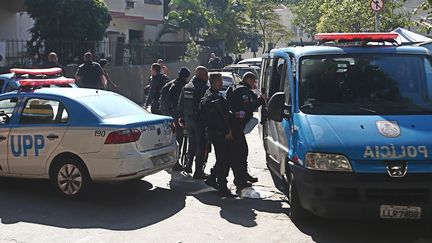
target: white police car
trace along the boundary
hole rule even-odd
[[[4,74],[0,74],[0,94],[8,92],[19,89],[20,85],[20,80],[29,78],[36,79],[43,79],[50,78],[61,79],[65,78],[61,76],[62,70],[61,68],[34,69],[27,69],[11,68],[10,73]],[[48,85],[46,84],[43,86],[52,87],[59,87],[57,86],[66,87],[70,87],[75,88],[79,87],[74,83],[71,83],[65,82],[67,83],[59,83],[56,85],[52,84]]]
[[[173,132],[172,119],[168,117],[150,114],[139,106],[120,95],[111,92],[91,89],[69,88],[34,88],[35,86],[54,85],[60,85],[73,82],[73,79],[54,79],[36,80],[29,79],[20,81],[21,90],[0,94],[0,176],[31,178],[43,178],[50,179],[59,192],[69,197],[78,197],[84,193],[92,181],[111,181],[137,179],[172,166],[177,159],[177,145]]]

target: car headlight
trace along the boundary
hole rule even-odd
[[[306,156],[305,164],[306,168],[314,170],[329,171],[334,171],[351,172],[352,170],[350,163],[348,159],[348,158],[343,155],[336,154],[316,153],[307,153]]]

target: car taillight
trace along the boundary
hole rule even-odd
[[[141,132],[137,129],[129,129],[125,130],[121,130],[112,132],[109,134],[108,135],[106,139],[105,144],[118,144],[129,143],[137,141],[140,137],[141,136]]]

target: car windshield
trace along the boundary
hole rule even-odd
[[[105,94],[101,95],[88,96],[82,97],[77,99],[83,103],[103,119],[107,119],[112,118],[124,116],[144,114],[148,114],[148,112],[144,109],[128,99],[116,94]]]
[[[362,115],[366,114],[377,115],[415,115],[432,114],[432,71],[431,58],[421,55],[383,54],[377,55],[354,55],[322,56],[306,57],[301,60],[299,88],[299,107],[301,111],[308,114],[351,115]]]

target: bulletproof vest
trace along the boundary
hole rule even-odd
[[[207,86],[205,82],[197,80],[197,81],[193,80],[195,81],[190,82],[184,87],[183,92],[183,98],[184,110],[183,112],[185,116],[194,117],[198,117],[200,110],[199,108],[201,99],[203,96],[207,88]]]
[[[92,62],[93,63],[86,63],[80,66],[81,71],[82,75],[82,83],[89,85],[95,86],[99,85],[100,81],[100,77],[101,73],[100,73],[98,65],[96,63]]]
[[[243,110],[245,108],[244,106],[251,102],[249,92],[250,92],[248,88],[243,85],[237,85],[232,91],[229,96],[228,101],[232,110],[235,111]]]

